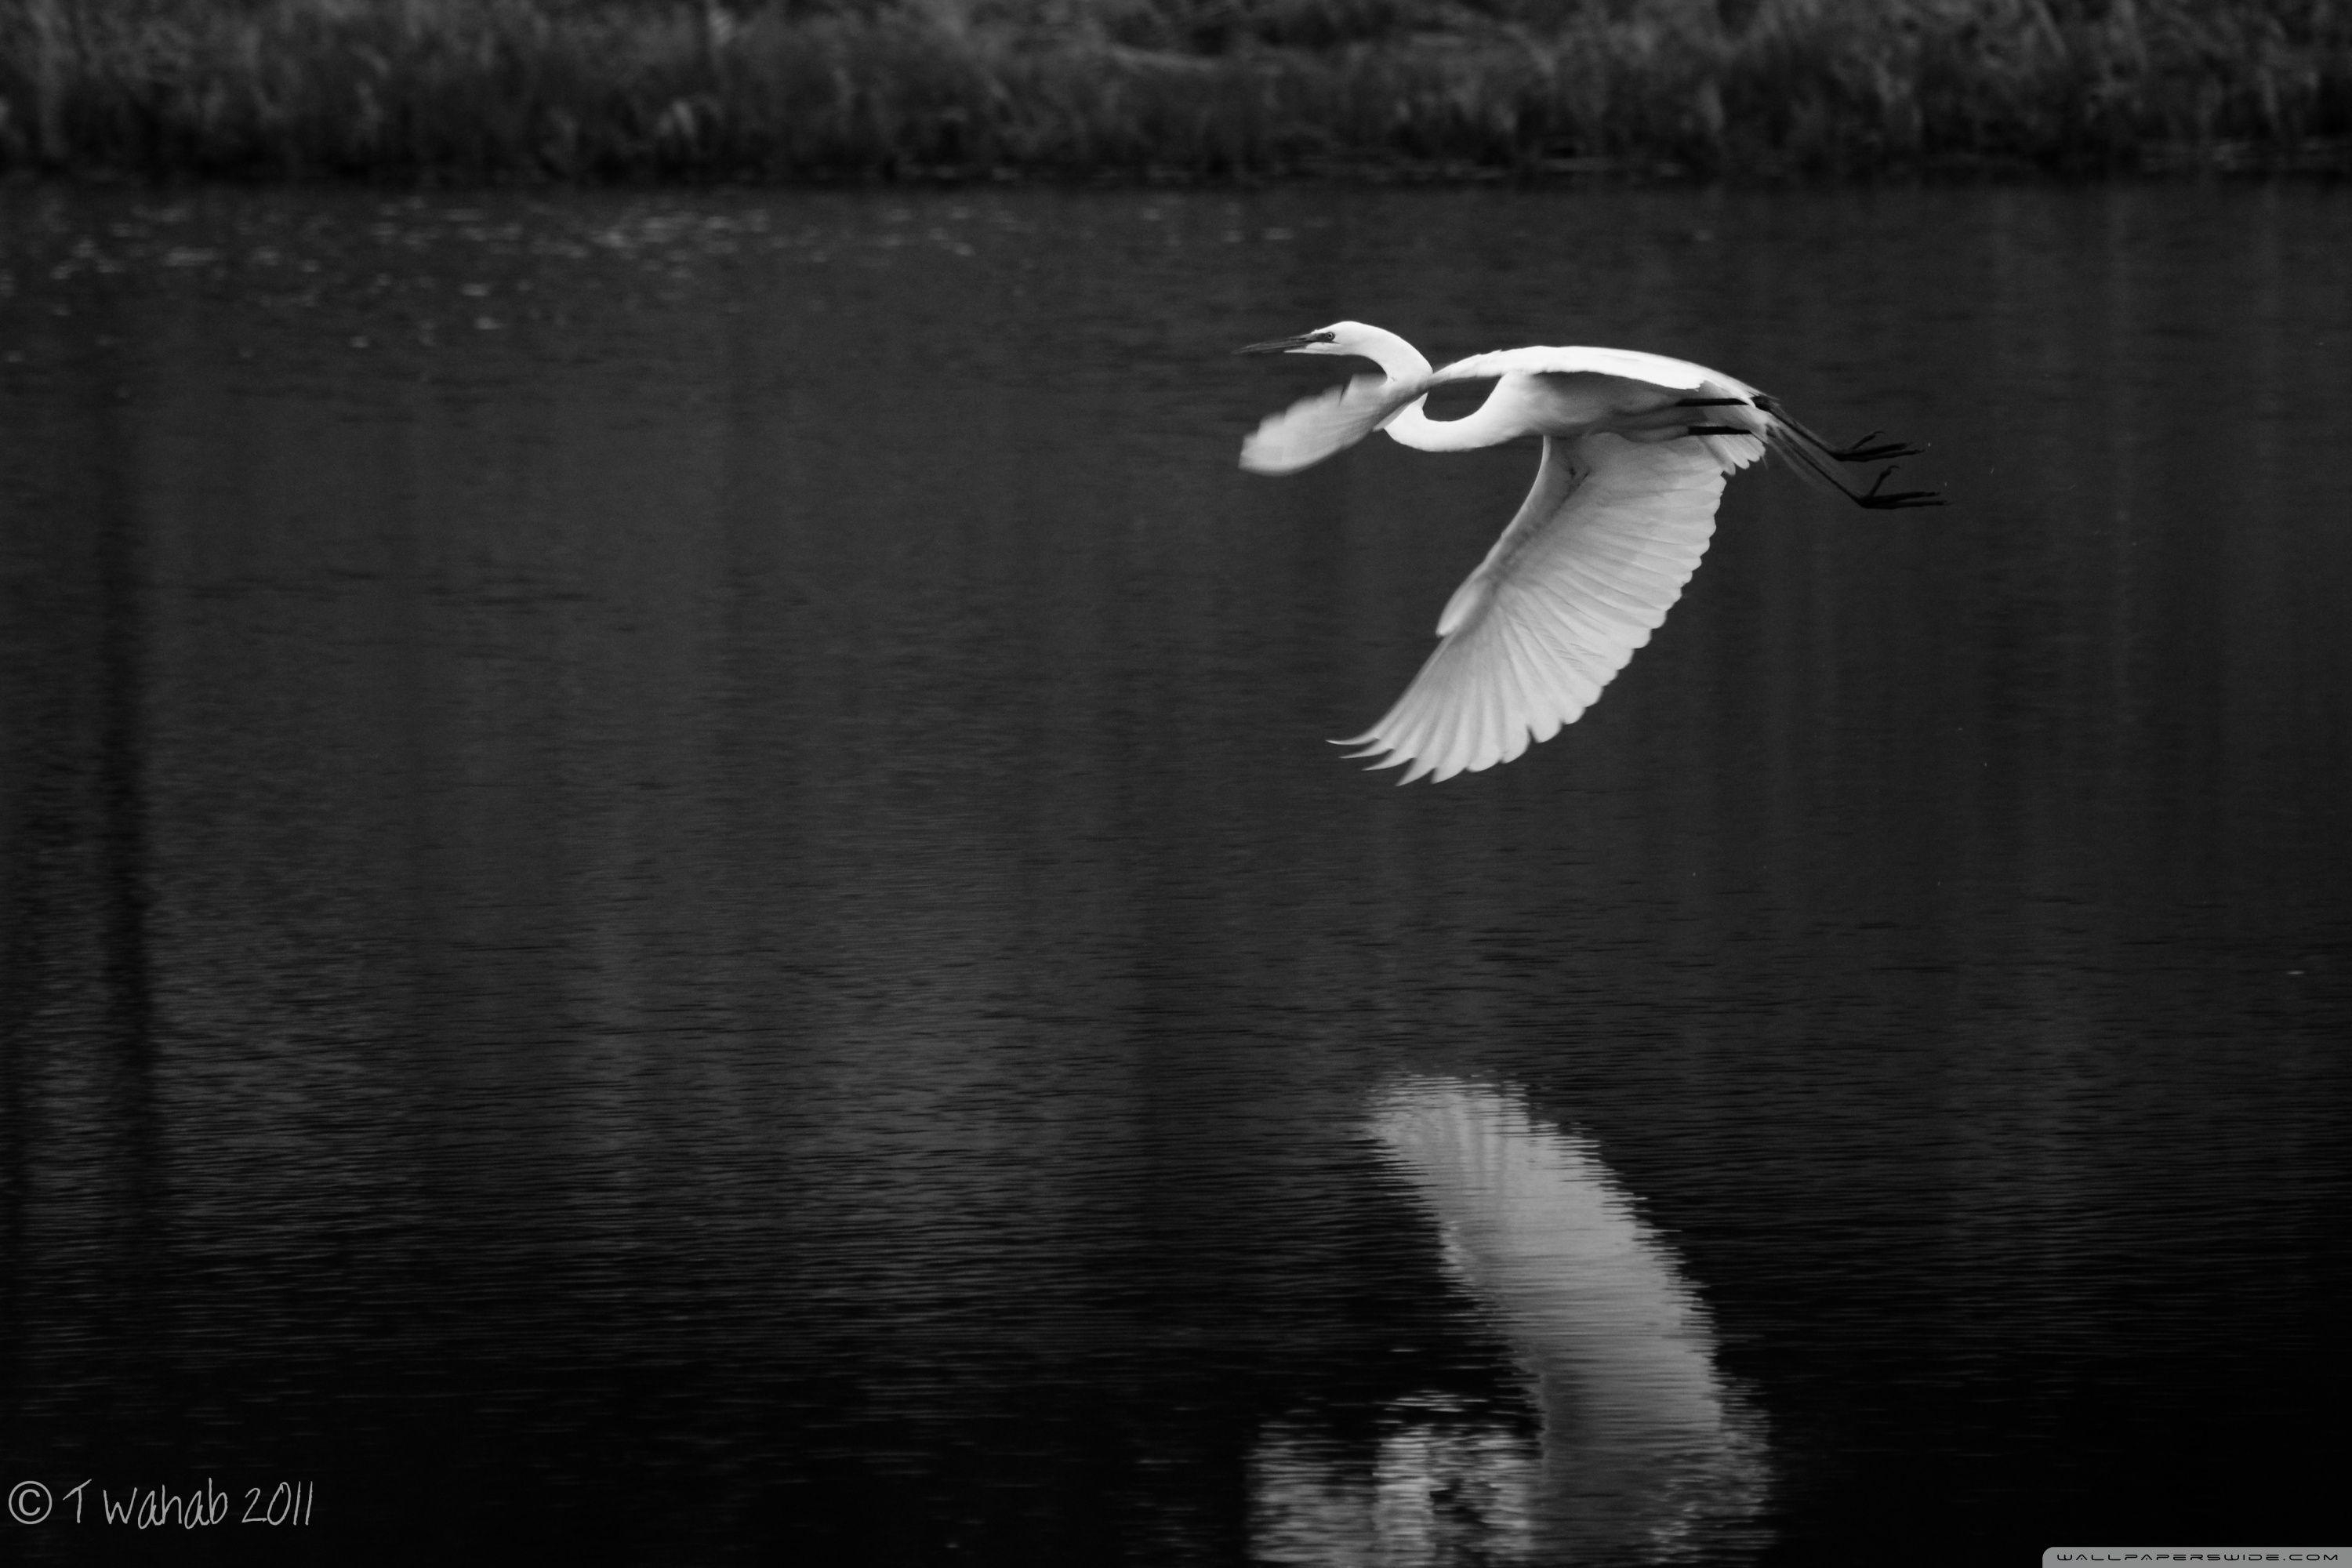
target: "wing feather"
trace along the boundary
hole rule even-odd
[[[1535,488],[1488,556],[1449,603],[1443,639],[1398,702],[1372,729],[1349,742],[1381,767],[1409,764],[1400,782],[1440,780],[1514,759],[1580,716],[1664,619],[1710,542],[1727,470],[1738,458],[1703,441],[1633,442],[1607,433],[1569,441],[1548,439]]]

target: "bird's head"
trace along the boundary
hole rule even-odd
[[[1299,335],[1251,344],[1235,351],[1236,354],[1302,353],[1378,358],[1369,351],[1377,340],[1386,340],[1393,335],[1357,321],[1344,321]]]
[[[1342,321],[1297,336],[1253,344],[1235,352],[1242,354],[1298,353],[1364,358],[1375,362],[1391,380],[1429,374],[1430,364],[1411,344],[1392,332],[1358,321]]]

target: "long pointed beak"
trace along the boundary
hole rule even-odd
[[[1269,354],[1298,351],[1312,344],[1329,341],[1328,336],[1310,333],[1251,344],[1234,351],[1236,355]]]

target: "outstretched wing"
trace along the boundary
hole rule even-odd
[[[1753,389],[1725,375],[1685,362],[1637,352],[1588,347],[1533,347],[1485,353],[1456,361],[1423,377],[1394,380],[1368,375],[1300,401],[1265,420],[1244,442],[1240,466],[1257,474],[1285,474],[1299,471],[1364,438],[1437,385],[1513,375],[1610,379],[1686,391],[1705,388],[1752,396]],[[1606,413],[1606,404],[1595,404],[1594,416]]]
[[[1454,595],[1438,625],[1443,640],[1394,707],[1365,734],[1337,743],[1364,746],[1355,756],[1384,756],[1375,767],[1411,765],[1400,783],[1443,779],[1514,759],[1581,715],[1662,621],[1700,561],[1712,535],[1727,470],[1760,457],[1760,445],[1748,438],[1680,439],[1638,443],[1602,432],[1570,441],[1547,437],[1535,487],[1487,557]]]
[[[1717,372],[1690,363],[1642,352],[1579,346],[1537,346],[1482,353],[1457,360],[1432,373],[1423,386],[1459,381],[1495,378],[1507,374],[1594,374],[1678,390],[1694,390],[1711,383],[1726,384],[1746,395],[1753,390]]]

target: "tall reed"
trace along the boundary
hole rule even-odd
[[[1216,177],[1335,170],[1519,171],[1591,169],[1851,173],[1983,164],[2100,171],[2179,162],[2344,164],[2352,124],[2352,6],[2344,0],[854,0],[720,5],[718,0],[0,0],[0,167],[276,176],[805,179],[1006,172]]]

